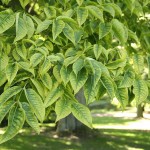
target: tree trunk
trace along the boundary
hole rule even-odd
[[[60,120],[57,125],[57,129],[56,130],[59,135],[66,133],[71,133],[73,131],[78,132],[78,130],[85,128],[86,128],[83,124],[76,119],[71,113],[70,115],[65,118]],[[83,89],[82,89],[75,95],[77,96],[75,96],[78,101],[83,104],[87,103],[86,102],[84,95]]]
[[[139,106],[138,104],[137,111],[137,118],[143,118],[144,106],[144,104],[142,107],[141,103]]]

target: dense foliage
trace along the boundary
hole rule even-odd
[[[126,106],[133,97],[137,105],[143,102],[148,102],[150,84],[149,83],[150,72],[150,4],[149,0],[57,0],[1,0],[0,5],[0,84],[2,93],[0,96],[0,123],[8,114],[8,126],[4,134],[0,138],[0,143],[7,141],[16,135],[22,127],[25,121],[39,134],[39,122],[42,123],[53,107],[57,115],[57,121],[65,117],[71,113],[79,120],[87,126],[92,128],[92,119],[88,107],[78,102],[74,95],[82,88],[85,96],[87,105],[99,99],[107,92],[111,99],[117,98],[122,108]]]

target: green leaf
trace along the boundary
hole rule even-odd
[[[25,94],[28,101],[32,109],[39,120],[41,122],[45,121],[44,120],[45,114],[45,108],[43,102],[41,98],[34,90],[29,88],[30,89],[23,89],[25,90]]]
[[[17,63],[12,64],[12,63],[8,65],[5,72],[6,72],[6,76],[8,80],[9,85],[10,85],[16,76],[18,71],[18,67]]]
[[[4,71],[0,71],[0,86],[2,86],[6,81],[7,80],[6,75]]]
[[[52,31],[53,39],[54,41],[63,30],[65,26],[65,23],[61,20],[53,20]]]
[[[93,49],[96,60],[97,58],[98,60],[102,52],[102,46],[98,44],[94,44]]]
[[[103,5],[104,9],[103,7],[104,11],[108,12],[113,18],[115,15],[115,11],[111,4],[112,3],[107,3]]]
[[[17,106],[15,107],[13,107],[10,112],[9,115],[8,122],[8,126],[4,134],[0,136],[0,144],[1,144],[13,138],[19,131],[22,127],[24,123],[25,119],[25,114],[23,110]]]
[[[139,44],[139,39],[136,34],[137,33],[132,32],[134,31],[128,30],[128,34],[130,38],[135,40],[137,44],[138,42]]]
[[[86,99],[86,103],[88,104],[92,103],[95,99],[95,89],[94,80],[94,76],[89,76],[84,86],[84,94]]]
[[[0,105],[4,103],[8,100],[15,95],[16,95],[23,89],[19,86],[14,86],[12,87],[11,87],[4,91],[0,96]]]
[[[75,44],[75,39],[74,30],[66,23],[64,28],[63,31],[64,35],[74,44]]]
[[[51,6],[50,7],[44,8],[44,12],[45,12],[47,18],[50,19],[57,17],[56,16],[56,11],[55,7]]]
[[[79,71],[84,67],[84,59],[80,58],[76,60],[73,64],[73,68],[72,68],[74,72],[76,75],[77,76]]]
[[[138,105],[145,101],[148,95],[149,91],[148,92],[148,87],[145,81],[140,79],[136,79],[134,82],[133,87],[133,92],[135,96],[135,100],[137,104]]]
[[[126,60],[122,59],[118,59],[114,61],[107,64],[106,67],[109,69],[116,69],[120,67],[122,68],[125,67],[126,63]]]
[[[51,67],[52,66],[51,61],[51,60],[46,58],[42,65],[40,65],[40,67],[39,71],[41,75],[45,74],[47,71],[48,73],[48,71]]]
[[[86,81],[88,77],[87,72],[83,69],[78,73],[77,77],[76,75],[73,71],[71,72],[70,77],[70,82],[75,94],[82,88]]]
[[[60,65],[56,65],[53,69],[53,74],[56,79],[60,84],[62,81],[60,73],[61,66]]]
[[[84,1],[85,0],[76,0],[76,2],[77,2],[80,7]]]
[[[56,122],[61,119],[66,117],[67,116],[71,113],[71,102],[70,101],[67,97],[63,96],[60,100],[56,102],[55,108],[56,116],[57,114]]]
[[[37,119],[34,114],[34,113],[31,108],[29,104],[25,102],[22,102],[21,104],[24,111],[25,111],[25,116],[27,117],[25,117],[28,124],[38,133],[40,132],[39,124]]]
[[[36,32],[36,34],[37,34],[47,29],[48,29],[49,25],[53,23],[52,22],[51,20],[45,20],[39,24],[38,25]]]
[[[30,0],[19,0],[22,7],[25,9],[25,6],[29,4],[30,2]]]
[[[109,95],[113,100],[115,92],[114,89],[114,85],[111,79],[108,75],[104,74],[102,74],[101,79],[101,81],[103,85],[106,89]]]
[[[117,19],[113,19],[112,22],[112,27],[115,37],[119,40],[121,44],[125,44],[125,43],[127,40],[125,28],[123,24],[118,20]]]
[[[99,19],[100,19],[100,21],[104,22],[103,13],[103,11],[97,7],[92,5],[88,5],[90,6],[86,6],[86,7],[88,10],[90,14]]]
[[[0,34],[4,32],[10,28],[12,25],[13,27],[13,25],[15,22],[15,15],[10,9],[6,9],[8,10],[2,11],[0,13]]]
[[[17,13],[16,18],[16,36],[14,40],[14,42],[18,41],[22,39],[26,36],[27,32],[27,28],[26,23],[20,16],[19,18],[19,13]]]
[[[74,116],[80,121],[87,126],[91,128],[93,128],[92,125],[92,119],[90,111],[87,107],[82,104],[78,103],[73,103],[71,107],[71,110]]]
[[[11,100],[4,103],[5,104],[0,105],[0,124],[1,122],[9,111],[14,104],[14,101]]]
[[[34,69],[32,68],[31,67],[29,63],[27,62],[20,62],[18,63],[20,67],[29,72],[31,72],[35,77]]]
[[[113,8],[115,10],[115,14],[117,14],[121,16],[122,15],[122,11],[120,7],[116,4],[114,3],[110,3],[110,4]]]
[[[97,84],[96,89],[98,89],[96,95],[97,93],[96,97],[96,100],[100,100],[105,93],[106,93],[106,89],[101,82]]]
[[[144,69],[144,60],[142,55],[134,54],[133,59],[133,63],[135,72],[140,73],[142,73]]]
[[[57,87],[53,87],[51,91],[48,92],[50,93],[48,93],[46,98],[44,102],[44,104],[46,108],[51,105],[59,98],[63,95],[64,92],[61,86],[55,86]]]
[[[9,61],[9,57],[5,54],[3,52],[1,56],[0,54],[0,71],[3,71],[7,66]]]
[[[16,51],[19,56],[25,60],[26,60],[27,54],[27,50],[24,44],[22,43],[20,44],[16,43]]]
[[[51,90],[52,86],[52,80],[49,74],[47,73],[46,73],[41,76],[41,80],[42,82],[45,86],[46,87],[50,90]]]
[[[129,70],[126,70],[123,78],[119,86],[120,88],[127,87],[131,87],[133,85],[134,77],[135,79],[135,74],[132,69],[127,69]]]
[[[44,89],[41,83],[36,79],[31,79],[30,77],[30,79],[36,88],[36,89],[43,99],[44,95]]]
[[[31,66],[35,67],[36,66],[41,62],[44,56],[42,55],[44,54],[39,53],[35,53],[31,56],[30,61]]]
[[[65,85],[69,82],[71,70],[68,66],[68,68],[64,66],[63,65],[60,71],[60,74],[63,81]]]
[[[128,104],[128,99],[129,101],[128,96],[128,89],[126,88],[116,88],[116,89],[115,93],[116,97],[120,103],[123,109],[125,109],[125,108]]]
[[[25,14],[24,13],[23,18],[26,23],[27,28],[27,32],[28,38],[31,38],[33,36],[35,29],[33,20],[30,18],[32,17],[30,17]]]
[[[84,7],[78,7],[77,10],[77,20],[80,27],[86,20],[88,16],[88,10]]]
[[[99,39],[101,39],[107,35],[110,31],[112,26],[111,25],[110,23],[100,23],[99,26]]]

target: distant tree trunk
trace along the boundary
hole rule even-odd
[[[143,118],[144,106],[144,104],[142,107],[141,103],[139,106],[138,104],[137,111],[137,118]]]
[[[66,132],[71,133],[73,131],[78,132],[78,130],[80,130],[82,128],[86,128],[83,124],[76,119],[71,113],[70,115],[65,118],[60,120],[57,125],[57,130],[56,128],[57,133],[61,135],[61,133],[64,134],[64,132],[68,133]],[[77,96],[75,96],[78,101],[83,104],[87,103],[86,102],[83,91],[83,89],[82,89],[75,95]]]

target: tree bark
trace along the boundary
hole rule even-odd
[[[141,103],[139,106],[138,104],[137,111],[137,118],[143,118],[144,106],[144,104],[142,107]]]
[[[61,133],[67,132],[70,133],[73,131],[77,131],[77,133],[79,129],[80,130],[82,128],[84,128],[82,123],[77,120],[71,113],[70,115],[65,118],[60,120],[57,125],[57,130],[56,128],[57,133],[61,135]],[[77,96],[75,96],[78,101],[83,104],[87,103],[86,102],[84,95],[83,89],[82,89],[75,95]]]

